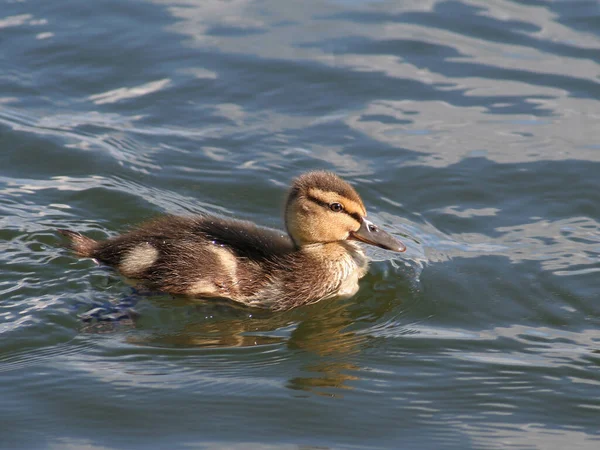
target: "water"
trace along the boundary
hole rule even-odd
[[[0,399],[0,447],[9,449],[284,448],[445,448],[594,449],[600,447],[600,307],[598,302],[600,262],[600,6],[594,1],[279,1],[106,0],[45,2],[0,0]],[[404,238],[410,250],[404,255],[372,251],[374,263],[357,296],[276,314],[136,292],[116,274],[87,260],[76,260],[60,249],[55,228],[70,228],[101,238],[160,213],[214,212],[280,227],[282,198],[290,178],[315,167],[333,170],[355,184],[374,219]],[[104,321],[112,306],[120,321]]]

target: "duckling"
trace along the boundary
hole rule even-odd
[[[351,186],[333,173],[322,171],[314,171],[303,174],[293,181],[287,197],[284,216],[287,234],[277,230],[261,227],[251,222],[206,215],[183,217],[167,215],[144,223],[132,231],[103,241],[97,241],[71,230],[57,230],[70,239],[70,246],[78,257],[88,257],[117,268],[124,277],[146,281],[153,288],[168,293],[200,298],[226,298],[249,306],[285,310],[334,297],[350,297],[358,291],[358,282],[367,272],[368,261],[358,241],[402,253],[406,248],[404,244],[369,221],[361,198]]]

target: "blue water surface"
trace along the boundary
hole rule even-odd
[[[0,0],[0,415],[0,447],[8,449],[480,449],[596,449],[600,447],[600,57],[600,5],[597,1],[536,0],[446,1],[308,0],[300,2],[265,0],[159,0],[33,1]],[[311,169],[331,169],[352,183],[363,197],[371,218],[408,244],[404,255],[369,249],[373,261],[357,295],[280,313],[243,309],[226,302],[198,302],[140,290],[109,269],[69,255],[55,229],[69,228],[99,239],[112,236],[158,214],[216,213],[282,228],[281,207],[290,179]]]

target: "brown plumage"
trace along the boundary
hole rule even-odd
[[[69,238],[71,247],[77,256],[92,258],[115,267],[126,277],[144,280],[154,288],[165,292],[205,298],[214,297],[226,298],[251,306],[283,310],[337,296],[352,296],[358,290],[358,280],[366,273],[368,262],[357,240],[395,251],[405,251],[403,244],[368,221],[362,200],[351,186],[332,173],[318,171],[307,173],[294,180],[288,195],[285,211],[286,234],[281,231],[260,227],[250,222],[205,215],[188,217],[164,216],[147,222],[130,232],[104,241],[96,241],[71,230],[57,230]]]

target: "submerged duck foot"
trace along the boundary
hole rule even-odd
[[[153,292],[144,286],[130,287],[130,293],[126,295],[116,303],[108,301],[93,301],[92,308],[85,312],[78,315],[79,319],[85,322],[90,322],[94,321],[103,322],[116,322],[126,320],[133,320],[140,316],[134,309],[141,297],[145,297],[153,295],[157,295],[157,292]]]

